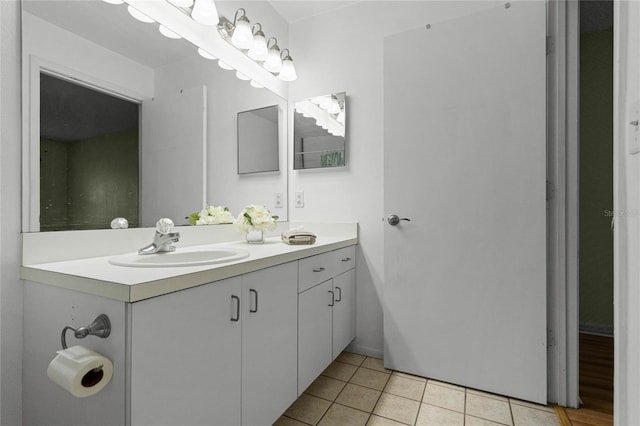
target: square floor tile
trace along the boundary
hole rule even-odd
[[[345,387],[337,398],[335,402],[354,408],[371,413],[373,410],[382,392],[373,389],[349,383]]]
[[[285,416],[308,424],[315,425],[317,424],[328,409],[332,402],[309,395],[303,394],[284,412]]]
[[[436,385],[429,381],[426,386],[422,402],[432,405],[463,413],[465,412],[465,392],[453,388]]]
[[[374,414],[414,426],[420,406],[420,402],[409,399],[386,393],[383,393],[380,398],[374,410],[373,414]]]
[[[504,401],[508,402],[508,398],[507,398],[503,396],[490,393],[474,389],[467,389],[467,393],[471,393],[472,394],[486,397],[502,401]]]
[[[465,426],[503,426],[502,424],[483,419],[467,415],[465,417]]]
[[[436,425],[459,426],[464,426],[464,414],[427,404],[421,404],[420,411],[417,419],[416,426],[432,426]]]
[[[461,391],[465,391],[467,389],[464,387],[452,384],[445,382],[429,379],[428,382],[434,385],[442,386]]]
[[[349,381],[358,368],[357,366],[352,365],[337,361],[335,361],[328,366],[322,374],[329,377],[344,381]]]
[[[372,388],[378,390],[382,391],[384,388],[391,374],[360,367],[351,378],[350,382],[360,385]]]
[[[332,401],[334,401],[346,384],[346,382],[329,377],[320,375],[305,391],[305,393],[318,397]]]
[[[384,390],[385,392],[415,400],[421,401],[424,391],[426,383],[411,379],[395,375],[391,375]]]
[[[420,381],[426,384],[427,380],[426,378],[410,374],[397,371],[393,371],[392,375]]]
[[[560,424],[555,411],[553,412],[531,408],[516,404],[512,404],[511,408],[513,414],[513,418],[515,426],[559,426]]]
[[[367,357],[362,364],[362,367],[384,372],[389,373],[391,373],[391,370],[387,369],[384,367],[384,363],[382,359],[370,357]]]
[[[527,407],[555,413],[555,410],[553,406],[536,404],[531,402],[519,400],[517,399],[509,398],[510,403]]]
[[[374,415],[372,415],[369,420],[367,424],[367,426],[405,426],[403,423],[397,422],[393,420],[378,416]]]
[[[321,420],[318,426],[364,426],[369,418],[369,414],[355,409],[338,404],[332,404],[332,405]]]
[[[358,366],[361,366],[364,361],[366,358],[366,356],[349,352],[343,351],[336,359],[336,360],[342,362]]]
[[[467,391],[466,400],[466,414],[488,420],[508,425],[512,425],[511,410],[508,402],[480,395]]]
[[[282,416],[272,425],[275,426],[308,426],[307,424],[294,419],[289,418],[284,416]]]

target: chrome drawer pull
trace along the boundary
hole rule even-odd
[[[318,268],[314,268],[313,271],[314,272],[321,272],[325,271],[325,268],[323,267],[316,267]]]
[[[251,313],[257,313],[258,311],[258,293],[255,289],[251,289],[249,290],[250,294],[254,294],[255,298],[254,297],[255,303],[255,308],[253,309],[250,308],[249,311]]]
[[[335,303],[335,296],[333,291],[331,290],[327,291],[331,294],[331,303],[327,306],[332,307],[333,307]]]
[[[342,298],[342,292],[341,288],[336,286],[335,289],[338,290],[338,300],[337,298],[336,302],[341,302]]]
[[[240,300],[238,296],[232,295],[231,297],[232,301],[235,301],[236,303],[236,314],[235,318],[233,317],[231,317],[231,321],[234,322],[235,322],[239,321],[240,317]]]
[[[347,258],[344,258],[343,257],[342,262],[347,262],[351,261],[351,258],[349,257],[345,257]]]

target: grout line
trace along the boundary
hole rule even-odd
[[[466,425],[467,411],[467,390],[465,387],[464,393],[464,397],[463,416],[463,426]]]
[[[513,414],[512,405],[510,400],[508,398],[508,404],[511,417],[511,421],[512,425],[515,425],[515,420]]]
[[[311,424],[295,418],[291,417],[288,416],[283,414],[282,417],[284,417],[297,421],[306,425],[313,426],[315,426]]]

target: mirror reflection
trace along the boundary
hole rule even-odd
[[[336,167],[345,166],[346,162],[345,156],[346,150],[346,93],[342,92],[306,99],[295,103],[294,126],[294,169],[302,169]]]
[[[41,230],[107,228],[115,215],[125,217],[131,226],[153,226],[158,217],[170,217],[178,224],[186,224],[188,213],[201,209],[206,204],[227,206],[235,216],[246,204],[263,204],[283,220],[287,220],[286,208],[274,207],[274,194],[286,193],[286,171],[238,175],[237,113],[275,105],[280,112],[277,141],[272,144],[276,166],[272,170],[286,170],[286,101],[266,89],[257,89],[236,78],[234,72],[225,70],[198,55],[196,47],[182,39],[172,39],[162,36],[156,23],[146,24],[133,20],[124,7],[91,0],[45,1],[23,0],[23,91],[25,131],[25,202],[23,228],[25,232]],[[53,154],[45,144],[56,138],[48,137],[39,103],[49,102],[41,99],[40,74],[60,79],[103,94],[107,93],[139,110],[139,118],[126,120],[138,121],[137,150],[112,146],[108,153],[116,151],[120,166],[132,165],[126,173],[139,175],[138,185],[117,184],[120,194],[101,188],[96,179],[105,186],[108,180],[119,180],[123,175],[121,170],[108,170],[108,155],[97,155],[99,164],[91,166],[88,160],[77,161],[73,168],[103,169],[104,176],[95,179],[67,170],[67,187],[55,181],[58,192],[74,192],[73,200],[92,200],[92,207],[84,207],[61,221],[47,219],[48,212],[67,209],[45,192],[54,186],[52,171],[60,171],[67,167],[40,157],[41,148]],[[40,126],[47,142],[40,144]],[[106,208],[121,205],[117,213]],[[129,108],[121,104],[116,109],[120,112]],[[73,224],[66,228],[59,223],[66,221]],[[101,216],[98,224],[91,215]],[[79,135],[68,138],[79,140]]]
[[[279,164],[278,159],[279,121],[280,112],[278,106],[276,105],[238,113],[238,174],[257,173],[263,172],[278,171]]]

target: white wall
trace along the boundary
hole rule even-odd
[[[383,243],[384,217],[391,212],[384,211],[383,194],[384,161],[383,154],[383,37],[428,24],[432,24],[495,6],[500,2],[372,1],[360,3],[290,24],[291,51],[298,73],[298,79],[292,86],[291,101],[295,102],[309,97],[342,91],[347,92],[347,167],[334,169],[290,171],[290,193],[304,191],[305,208],[290,207],[290,221],[358,221],[360,228],[357,267],[357,338],[351,349],[367,354],[381,356],[383,349],[382,321],[383,263]],[[401,150],[402,140],[386,142],[397,144]]]
[[[19,279],[19,271],[21,247],[20,240],[21,223],[20,214],[21,201],[20,168],[21,161],[20,74],[20,1],[0,1],[0,197],[0,397],[0,425],[22,425],[22,283]]]
[[[615,337],[614,414],[615,424],[630,425],[640,424],[640,407],[637,402],[640,398],[640,306],[640,264],[638,260],[640,255],[640,184],[640,153],[631,156],[630,145],[634,129],[629,123],[640,118],[638,112],[634,112],[633,104],[640,101],[640,86],[637,77],[640,72],[640,57],[637,52],[640,48],[640,5],[636,2],[616,2],[615,8],[614,39],[615,94],[614,107],[614,201],[615,221],[614,244],[614,317]]]

